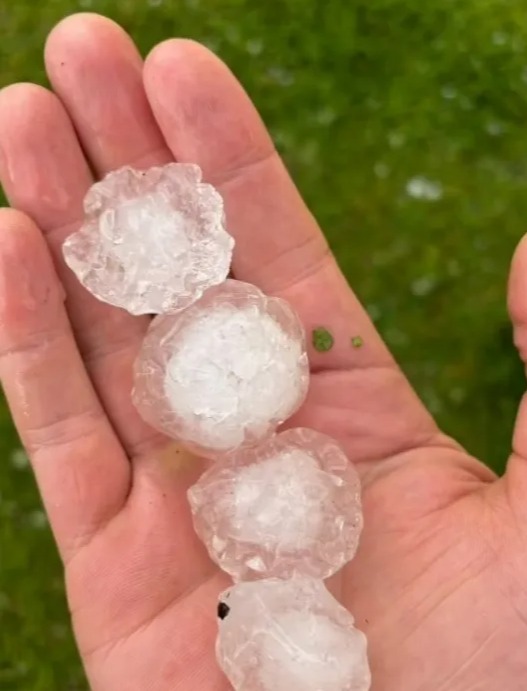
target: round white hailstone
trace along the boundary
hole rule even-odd
[[[340,446],[331,438],[309,429],[296,428],[280,433],[254,448],[238,450],[204,473],[188,493],[196,531],[206,545],[212,559],[236,580],[273,577],[288,578],[298,575],[324,579],[336,572],[355,555],[363,525],[359,478]]]
[[[288,580],[271,579],[237,584],[221,595],[218,608],[219,632],[216,651],[219,663],[236,691],[368,691],[371,684],[371,676],[368,663],[366,637],[355,627],[352,615],[334,599],[321,581],[301,578]]]
[[[286,301],[268,297],[254,286],[229,279],[221,285],[208,290],[202,298],[182,313],[156,317],[150,326],[135,365],[134,401],[143,418],[153,426],[178,440],[195,452],[213,458],[242,447],[254,445],[274,432],[276,428],[299,408],[307,392],[309,373],[304,331],[298,318]]]
[[[138,171],[128,167],[112,172],[90,189],[84,201],[85,221],[81,228],[66,239],[63,246],[65,261],[85,287],[99,299],[122,308],[133,314],[156,314],[182,310],[199,298],[207,288],[223,282],[229,271],[234,241],[226,231],[222,197],[212,186],[201,182],[201,169],[193,164],[173,163],[145,171]]]

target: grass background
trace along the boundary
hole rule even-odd
[[[523,0],[303,0],[53,0],[45,2],[0,0],[0,86],[23,79],[45,83],[41,54],[45,35],[67,13],[89,9],[114,17],[134,36],[143,52],[170,35],[188,36],[206,43],[229,63],[255,100],[306,199],[318,217],[348,277],[415,386],[445,429],[499,471],[506,457],[516,406],[524,387],[523,371],[512,348],[505,306],[506,277],[512,250],[524,231],[527,214],[527,16]],[[24,455],[19,451],[6,408],[0,406],[0,688],[6,691],[74,691],[86,688],[71,638],[57,558]]]

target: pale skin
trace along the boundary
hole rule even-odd
[[[0,375],[17,426],[32,463],[63,561],[74,632],[93,691],[226,691],[229,687],[214,659],[216,599],[228,582],[210,561],[191,528],[186,490],[199,474],[201,464],[142,422],[130,403],[131,365],[149,322],[95,301],[77,282],[61,261],[60,244],[81,221],[83,196],[93,179],[125,164],[146,167],[174,160],[197,162],[225,197],[230,230],[237,240],[234,275],[292,303],[309,331],[323,324],[332,332],[336,345],[327,353],[309,350],[313,372],[309,398],[292,423],[318,429],[338,439],[360,471],[364,488],[365,530],[358,556],[330,585],[368,636],[374,691],[525,691],[527,680],[527,401],[521,404],[505,476],[500,479],[439,430],[401,373],[328,252],[324,237],[291,182],[258,115],[234,77],[216,57],[196,43],[174,39],[157,46],[143,64],[130,38],[112,22],[94,15],[77,15],[62,22],[47,39],[45,61],[53,92],[31,84],[16,84],[0,92],[0,179],[13,208],[0,211]],[[519,354],[527,358],[527,243],[522,240],[513,261],[509,289],[509,307]],[[350,338],[360,334],[364,345],[353,348]]]

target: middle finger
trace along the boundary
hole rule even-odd
[[[51,32],[46,45],[45,58],[47,72],[54,90],[65,106],[74,125],[83,148],[98,178],[125,165],[146,168],[173,160],[150,110],[142,82],[142,59],[134,43],[125,31],[111,20],[95,14],[78,14],[65,19]],[[91,370],[106,390],[106,398],[111,397],[110,405],[130,455],[140,455],[163,443],[165,438],[141,420],[131,401],[132,365],[148,324],[148,318],[135,318],[109,306],[97,329],[89,322],[86,330],[78,329],[78,338]],[[114,331],[113,318],[118,312],[125,327]],[[112,378],[116,385],[110,386]]]

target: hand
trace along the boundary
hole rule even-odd
[[[230,231],[236,236],[235,275],[291,302],[309,331],[324,324],[335,337],[335,347],[327,353],[310,352],[313,374],[308,402],[293,422],[323,431],[338,439],[360,471],[364,486],[365,530],[358,557],[330,584],[367,634],[375,691],[522,691],[527,685],[527,407],[522,403],[506,475],[499,479],[436,428],[343,279],[319,229],[298,195],[251,103],[227,68],[204,48],[189,41],[171,40],[155,48],[143,67],[132,41],[112,22],[90,14],[65,19],[51,34],[46,47],[46,67],[55,93],[27,83],[9,87],[0,94],[0,179],[14,209],[0,211],[0,373],[16,424],[29,453],[65,567],[68,597],[77,641],[93,691],[222,691],[230,687],[214,661],[216,598],[228,582],[209,560],[192,529],[185,491],[200,473],[199,463],[141,422],[130,401],[131,365],[149,321],[96,302],[62,263],[60,245],[82,218],[82,198],[93,179],[125,164],[146,167],[176,160],[197,162],[225,197]],[[517,252],[511,277],[510,304],[518,349],[527,356],[527,246],[524,241]],[[355,349],[349,340],[359,333],[364,343]]]

